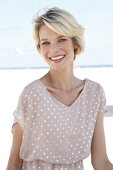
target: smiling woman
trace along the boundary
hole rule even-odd
[[[61,68],[65,68],[67,64],[68,66],[73,63],[74,55],[74,51],[75,47],[77,50],[77,45],[75,44],[73,44],[71,37],[61,36],[50,29],[45,25],[44,25],[40,28],[39,33],[40,39],[39,48],[38,48],[40,53],[44,58],[45,60],[49,65],[51,67],[54,69]]]
[[[91,154],[91,158],[92,164],[95,170],[113,170],[113,166],[107,157],[103,124],[104,113],[107,111],[105,95],[103,88],[100,84],[86,78],[82,80],[76,77],[74,74],[73,66],[74,60],[84,49],[84,41],[83,36],[84,30],[83,28],[70,13],[62,9],[56,8],[50,8],[41,16],[36,15],[36,16],[33,22],[34,26],[34,32],[36,44],[39,54],[41,54],[49,66],[49,71],[39,79],[32,82],[25,87],[22,92],[19,99],[18,105],[14,113],[13,136],[13,140],[11,152],[8,163],[7,170],[29,170],[38,169],[42,170],[46,169],[53,170],[83,170],[83,160]]]

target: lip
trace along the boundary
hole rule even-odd
[[[54,59],[56,57],[63,56],[63,57],[56,60],[52,60],[50,56],[49,58],[52,62],[57,63],[61,61],[65,58],[65,55],[56,55],[58,56],[54,56]],[[52,57],[53,57],[53,56],[52,55]]]
[[[51,60],[52,62],[57,63],[61,62],[65,57],[62,58],[57,60]]]

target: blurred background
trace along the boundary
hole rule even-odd
[[[25,68],[42,67],[46,66],[41,57],[36,52],[32,36],[32,19],[34,15],[38,12],[38,10],[43,8],[57,6],[65,9],[72,13],[77,19],[80,24],[86,29],[85,34],[86,48],[85,52],[82,57],[81,56],[77,62],[77,65],[82,66],[101,66],[106,65],[104,66],[109,66],[113,65],[113,32],[112,34],[113,26],[113,0],[97,0],[93,1],[87,0],[84,3],[83,0],[72,0],[68,1],[62,0],[28,0],[30,1],[24,0],[0,0],[0,68]]]

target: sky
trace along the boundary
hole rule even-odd
[[[78,58],[75,64],[79,66],[108,65],[113,65],[113,6],[113,0],[97,0],[93,1],[89,0],[68,0],[70,1],[62,0],[21,0],[0,0],[0,68],[12,68],[45,67],[47,66],[40,55],[37,53],[35,45],[33,40],[32,33],[32,20],[33,16],[37,13],[39,9],[47,7],[51,7],[56,6],[67,10],[74,15],[77,20],[85,29],[85,41],[86,45],[84,53],[80,56]]]

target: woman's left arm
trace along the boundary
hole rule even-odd
[[[100,113],[99,113],[97,117],[96,125],[95,128],[93,137],[91,147],[91,157],[92,165],[94,169],[95,170],[113,170],[113,164],[109,161],[106,150],[106,145],[105,138],[104,129],[103,122],[104,118],[104,114]]]

